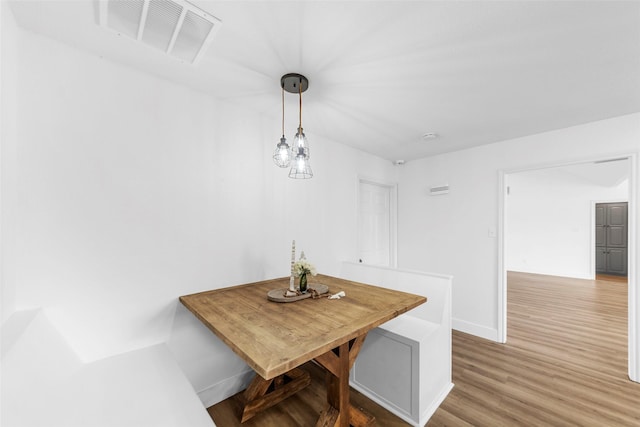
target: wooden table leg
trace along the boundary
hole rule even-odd
[[[349,372],[367,335],[363,335],[315,359],[320,364],[326,369],[327,399],[327,404],[315,427],[362,427],[375,425],[375,418],[350,404]]]
[[[274,378],[270,380],[263,379],[260,375],[256,375],[251,384],[248,386],[243,395],[244,405],[241,416],[241,424],[250,419],[258,413],[278,403],[308,386],[311,382],[309,373],[297,368],[295,368],[285,374]]]

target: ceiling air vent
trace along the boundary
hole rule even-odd
[[[431,196],[448,194],[449,192],[449,185],[441,185],[443,186],[430,187],[430,194]]]
[[[221,23],[219,19],[182,0],[100,0],[100,25],[107,28],[140,41],[150,46],[161,50],[173,57],[185,62],[197,64]]]

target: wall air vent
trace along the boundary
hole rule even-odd
[[[449,186],[448,184],[446,185],[438,186],[434,187],[430,187],[430,194],[431,196],[448,194],[449,192]]]
[[[162,50],[171,56],[187,63],[197,64],[221,24],[220,19],[208,14],[183,0],[99,0],[99,11],[100,25],[144,43],[149,46]]]

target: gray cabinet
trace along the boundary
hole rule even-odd
[[[627,272],[627,203],[604,203],[600,204],[596,204],[596,222],[595,226],[596,248],[596,273],[621,275],[626,276]]]

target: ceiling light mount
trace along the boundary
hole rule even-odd
[[[298,94],[307,90],[309,85],[308,79],[303,75],[296,73],[289,73],[281,77],[281,87],[286,91],[290,93]]]

